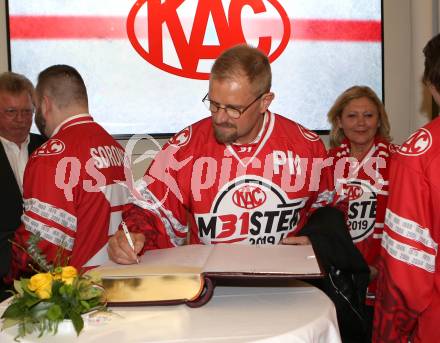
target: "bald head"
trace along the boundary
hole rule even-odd
[[[39,74],[36,88],[37,102],[37,109],[35,117],[35,122],[41,133],[48,137],[51,137],[59,125],[69,118],[80,114],[84,114],[88,113],[88,99],[86,87],[82,78],[78,71],[72,67],[67,65],[54,65],[44,70]]]
[[[71,108],[84,108],[84,112],[88,112],[88,99],[86,87],[82,78],[78,71],[73,67],[66,65],[54,65],[42,71],[39,75],[36,89],[39,97],[44,95],[49,96],[60,110]]]

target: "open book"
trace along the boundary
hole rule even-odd
[[[118,306],[154,304],[168,304],[184,302],[193,307],[201,306],[209,300],[212,295],[216,280],[223,278],[279,278],[283,279],[306,278],[317,278],[323,276],[311,245],[302,246],[294,245],[268,245],[260,246],[221,244],[214,245],[188,245],[179,247],[149,251],[142,256],[139,264],[127,265],[121,265],[110,262],[92,270],[102,278],[109,305]]]

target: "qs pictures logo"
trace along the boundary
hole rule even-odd
[[[166,72],[187,78],[204,80],[209,78],[210,61],[214,60],[221,52],[230,47],[238,44],[249,43],[255,46],[268,55],[270,62],[276,60],[286,48],[290,38],[290,20],[285,10],[277,0],[162,0],[137,0],[127,17],[127,31],[130,42],[139,55],[149,63]],[[275,30],[283,34],[274,34]]]

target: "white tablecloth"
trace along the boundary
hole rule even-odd
[[[340,338],[334,305],[320,290],[299,281],[288,287],[216,287],[213,298],[205,305],[199,308],[190,308],[185,305],[120,308],[113,308],[114,314],[108,322],[99,324],[86,321],[85,328],[78,338],[72,330],[64,330],[55,336],[47,335],[40,339],[33,335],[24,337],[21,342],[94,342],[99,343],[152,342],[246,342],[254,341],[261,342],[340,342]],[[17,331],[15,327],[0,332],[0,342],[12,342]],[[4,311],[7,305],[7,301],[0,304],[0,314]]]

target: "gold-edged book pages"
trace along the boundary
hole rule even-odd
[[[98,274],[102,279],[108,301],[112,305],[130,305],[141,304],[195,302],[202,295],[206,297],[212,295],[213,280],[224,277],[233,278],[317,278],[323,275],[311,245],[303,246],[279,245],[252,246],[248,245],[217,244],[215,245],[189,245],[166,249],[148,251],[140,259],[140,263],[131,265],[120,265],[110,262],[95,269],[91,272]]]

